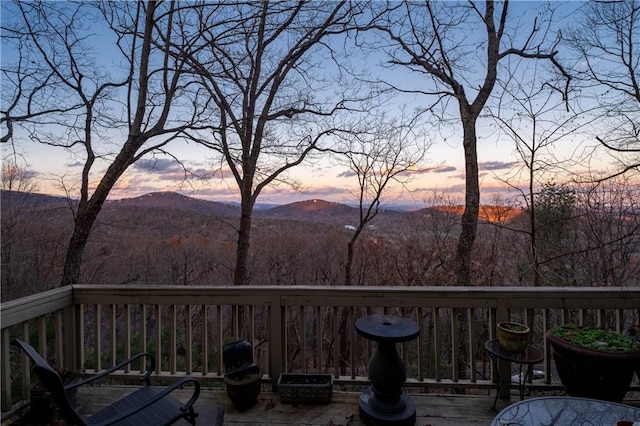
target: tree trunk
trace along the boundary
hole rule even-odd
[[[348,242],[347,247],[348,250],[347,254],[347,258],[345,266],[345,278],[344,285],[349,287],[352,283],[352,270],[355,244],[363,228],[362,223],[356,230],[350,241]]]
[[[463,140],[466,178],[465,183],[465,206],[461,221],[461,230],[457,247],[455,265],[456,263],[456,285],[463,286],[471,285],[471,263],[472,255],[477,229],[480,200],[480,194],[478,172],[477,141],[475,125],[477,117],[475,114],[462,114],[463,126]]]
[[[123,148],[108,169],[90,199],[80,199],[74,223],[74,230],[69,242],[60,286],[64,286],[78,283],[80,278],[84,251],[92,229],[101,210],[112,188],[130,164],[139,146],[143,143],[143,139],[129,138]]]
[[[244,194],[244,188],[241,203],[241,212],[240,223],[238,232],[237,249],[236,264],[233,285],[246,285],[248,280],[247,273],[247,267],[249,255],[253,204],[251,194]]]
[[[93,196],[90,200],[79,204],[74,223],[74,230],[68,245],[64,267],[60,285],[63,286],[79,283],[84,251],[92,229],[95,223],[108,194],[117,180],[117,176],[110,184],[107,178],[108,172]],[[119,176],[124,170],[117,175]]]

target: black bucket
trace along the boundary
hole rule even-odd
[[[226,344],[223,348],[223,361],[226,373],[231,373],[238,370],[244,369],[254,364],[253,357],[253,349],[251,344],[246,340],[242,340]]]

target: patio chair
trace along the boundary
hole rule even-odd
[[[192,407],[199,396],[200,385],[194,378],[186,377],[163,389],[152,386],[149,378],[155,367],[155,360],[152,355],[145,353],[138,354],[100,373],[78,382],[64,386],[60,376],[40,355],[30,344],[14,338],[11,344],[20,348],[33,362],[36,375],[43,385],[50,393],[62,416],[67,423],[73,425],[109,425],[113,424],[137,426],[142,425],[170,425],[183,418],[195,426],[197,414]],[[146,385],[139,389],[88,417],[82,417],[68,399],[66,391],[91,383],[104,378],[115,371],[120,370],[126,365],[145,356],[148,360],[146,370],[140,379]],[[188,383],[194,383],[193,393],[188,401],[184,404],[169,394]]]

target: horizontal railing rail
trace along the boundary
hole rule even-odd
[[[407,367],[407,386],[487,389],[492,385],[495,375],[483,347],[484,341],[493,338],[496,324],[509,319],[528,323],[533,328],[532,343],[543,349],[545,360],[539,367],[544,373],[545,380],[531,385],[546,388],[559,388],[544,335],[553,325],[570,322],[603,326],[622,331],[639,322],[640,306],[640,289],[612,287],[544,287],[383,287],[249,286],[235,287],[75,285],[46,292],[2,304],[2,378],[3,412],[18,401],[26,399],[31,380],[28,360],[8,348],[11,338],[17,337],[30,341],[59,368],[75,369],[88,374],[105,368],[141,350],[153,353],[157,359],[155,379],[190,375],[212,383],[222,381],[224,370],[222,353],[225,344],[244,338],[253,344],[255,362],[266,369],[266,378],[274,385],[282,372],[318,372],[332,374],[339,385],[366,385],[368,361],[374,344],[358,335],[355,329],[355,321],[362,316],[378,313],[405,316],[417,322],[422,331],[416,340],[398,345]],[[138,369],[121,371],[120,378],[134,377]],[[500,365],[500,376],[511,373],[508,365]]]

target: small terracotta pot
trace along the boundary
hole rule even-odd
[[[514,322],[502,322],[497,325],[497,334],[499,345],[504,351],[512,353],[520,353],[525,351],[528,344],[529,338],[530,328],[523,324]]]

